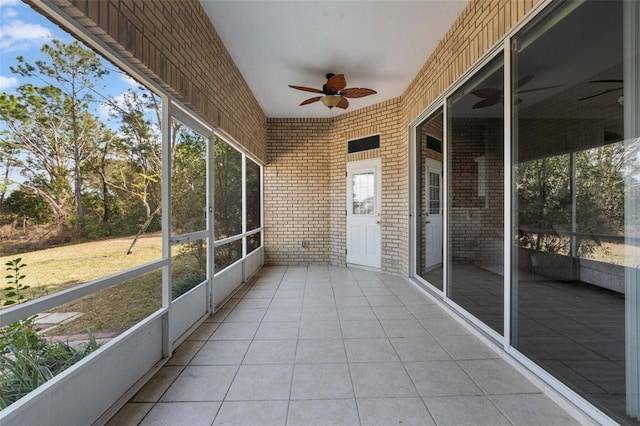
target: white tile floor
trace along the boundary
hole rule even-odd
[[[569,425],[578,423],[432,301],[403,279],[373,272],[326,266],[265,267],[242,290],[183,343],[168,362],[111,421],[109,425],[393,425]]]

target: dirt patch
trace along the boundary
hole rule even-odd
[[[17,221],[10,224],[5,224],[0,226],[0,256],[4,256],[29,251],[39,250],[59,246],[71,242],[72,238],[71,234],[60,227],[49,225],[25,225]]]

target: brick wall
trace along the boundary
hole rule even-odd
[[[326,119],[269,119],[268,124],[267,164],[264,169],[264,201],[265,263],[270,264],[295,264],[311,262],[329,263],[331,251],[329,233],[330,228],[331,178],[331,122]],[[303,248],[302,241],[308,242]]]
[[[52,0],[60,9],[62,13],[70,17],[161,87],[189,107],[198,115],[227,134],[261,161],[266,161],[266,117],[233,61],[198,0]]]

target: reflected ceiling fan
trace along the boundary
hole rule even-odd
[[[504,104],[504,89],[492,88],[484,88],[472,91],[471,93],[480,98],[482,98],[482,100],[473,105],[472,109],[476,109],[489,107],[499,103]],[[519,79],[515,86],[516,94],[552,89],[553,88],[562,87],[562,85],[547,86],[523,90],[519,90],[519,88],[525,85],[535,77],[532,73]],[[517,99],[518,104],[523,101],[521,99]]]
[[[624,87],[616,87],[614,88],[606,89],[592,95],[588,96],[578,99],[578,101],[581,101],[597,97],[613,92],[624,89]],[[623,84],[623,80],[619,79],[604,79],[600,80],[589,81],[591,83],[612,83]],[[618,102],[619,103],[623,102],[623,98],[621,97]]]
[[[326,74],[327,82],[323,85],[322,90],[318,89],[301,86],[289,85],[289,87],[307,92],[318,93],[324,95],[310,98],[302,102],[300,106],[309,104],[320,101],[330,109],[337,107],[345,110],[349,105],[347,98],[358,98],[378,93],[376,91],[366,88],[346,88],[347,83],[344,74],[335,74],[331,73]]]

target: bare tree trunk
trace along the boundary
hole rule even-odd
[[[8,183],[10,172],[10,164],[8,159],[5,166],[5,170],[2,183],[6,184]],[[3,190],[0,193],[0,208],[1,208],[4,202],[6,192],[7,191]]]
[[[136,235],[130,246],[125,254],[131,254],[134,246],[141,235],[144,233],[151,223],[154,217],[160,212],[162,206],[158,206],[156,210],[150,215],[146,221],[142,226]]]
[[[79,139],[77,126],[77,122],[75,101],[75,97],[73,98],[72,115],[72,123],[74,143],[74,154],[75,186],[74,190],[75,194],[76,206],[77,215],[79,219],[84,217],[84,211],[82,203],[82,179],[80,165],[81,160],[80,157]]]
[[[108,145],[106,142],[103,150],[102,155],[99,174],[101,179],[103,198],[103,223],[107,224],[110,220],[110,207],[109,192],[109,188],[106,176],[107,176],[106,167],[106,158],[108,149]]]

